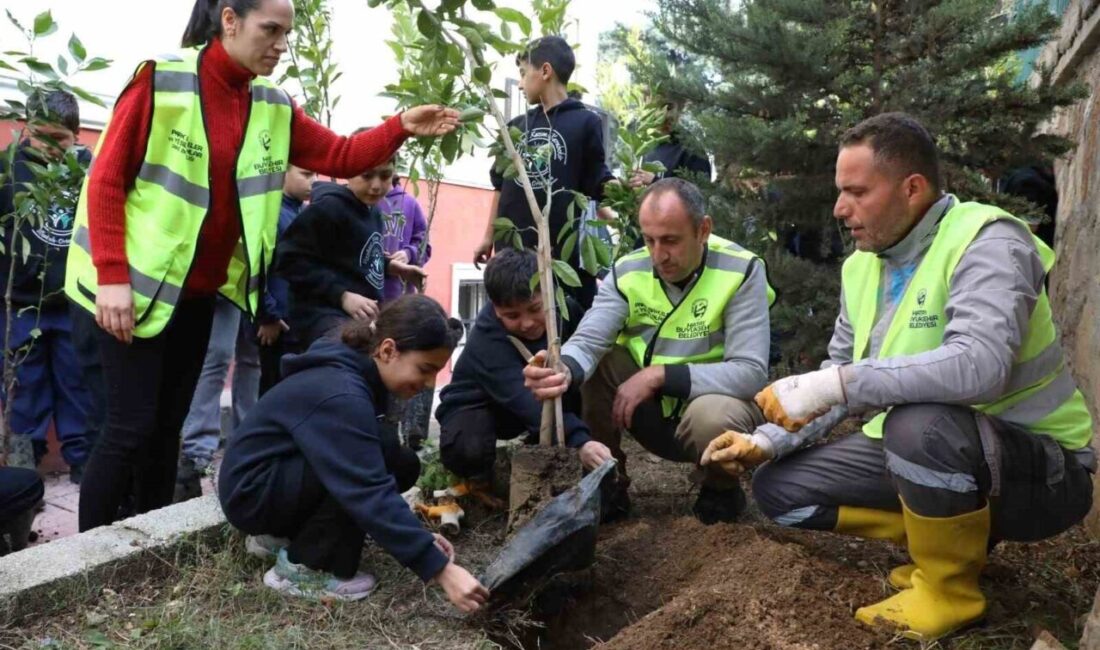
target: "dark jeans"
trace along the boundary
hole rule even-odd
[[[261,372],[259,390],[260,397],[277,384],[281,379],[281,360],[288,350],[294,349],[294,343],[286,341],[288,334],[284,332],[274,344],[269,346],[259,344],[259,352]]]
[[[97,324],[94,315],[78,305],[70,303],[69,310],[72,327],[72,342],[81,371],[81,378],[91,397],[89,408],[86,414],[87,432],[86,445],[89,455],[94,448],[97,440],[101,437],[106,418],[106,389],[99,349],[98,334],[101,330]]]
[[[1054,536],[1080,521],[1090,510],[1092,499],[1092,477],[1077,456],[1047,436],[1034,434],[993,417],[983,416],[966,407],[937,404],[912,404],[893,408],[886,420],[883,440],[873,440],[860,433],[799,451],[758,468],[753,481],[753,493],[762,511],[779,524],[819,530],[832,530],[836,525],[838,508],[843,505],[900,512],[902,499],[910,510],[925,517],[951,517],[976,510],[990,503],[993,539],[1032,542]]]
[[[35,470],[22,468],[0,467],[0,528],[12,520],[37,504],[44,497],[44,483]]]
[[[221,503],[230,505],[225,514],[233,525],[249,534],[265,534],[289,538],[291,543],[287,550],[288,560],[317,570],[326,571],[344,579],[354,576],[358,567],[365,534],[324,487],[320,479],[302,455],[278,459],[262,486],[248,486],[250,495],[228,495]],[[414,485],[420,473],[420,463],[415,453],[398,444],[383,444],[386,467],[394,477],[399,491],[404,492]],[[255,503],[251,495],[262,496],[264,503]]]
[[[180,430],[188,412],[207,350],[213,318],[214,297],[183,300],[176,308],[171,321],[159,335],[146,339],[135,338],[131,344],[122,343],[103,330],[97,332],[107,394],[106,425],[87,465],[81,487],[79,526],[81,531],[112,523],[133,481],[136,490],[135,509],[138,514],[171,504],[173,497],[180,443]]]
[[[486,479],[490,477],[496,457],[496,441],[501,440],[510,440],[527,433],[522,421],[505,411],[489,405],[461,409],[452,413],[445,422],[441,422],[440,457],[444,467],[456,475],[467,478]],[[537,432],[526,441],[530,443],[537,442]]]

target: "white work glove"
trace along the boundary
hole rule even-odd
[[[825,413],[833,406],[846,403],[846,399],[839,365],[821,370],[778,380],[756,395],[755,400],[767,420],[783,427],[788,431],[795,432],[817,417]]]

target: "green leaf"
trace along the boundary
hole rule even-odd
[[[484,11],[490,11],[494,9],[495,5],[493,0],[471,0],[472,4],[476,9]]]
[[[57,79],[58,77],[57,73],[51,65],[34,57],[25,57],[20,61],[34,72],[47,76],[53,79]]]
[[[25,237],[21,237],[22,246],[21,247],[22,262],[26,264],[31,254],[31,245],[29,240]]]
[[[540,280],[539,273],[536,271],[531,277],[529,281],[529,289],[533,296],[539,286]]]
[[[581,282],[577,273],[568,263],[562,260],[552,260],[552,266],[554,274],[565,284],[572,287],[581,287]]]
[[[574,232],[568,236],[561,250],[561,258],[564,260],[571,260],[578,238],[578,233]],[[582,245],[583,249],[583,244],[587,244],[591,238],[586,237]],[[586,270],[592,271],[586,266]]]
[[[37,15],[34,20],[34,36],[39,37],[46,36],[56,31],[57,25],[52,16],[52,12],[48,10]]]
[[[462,111],[459,115],[459,121],[465,123],[479,121],[486,115],[485,111],[478,107],[471,107]]]
[[[512,8],[498,7],[493,11],[497,16],[503,20],[517,25],[522,30],[525,35],[530,35],[532,28],[531,20],[520,11]]]
[[[417,19],[417,27],[421,34],[430,39],[436,39],[440,34],[440,29],[434,17],[428,9],[422,9],[419,13]]]
[[[100,57],[96,57],[87,62],[82,69],[84,71],[96,71],[108,68],[110,65],[111,61]]]
[[[87,54],[85,47],[75,33],[73,33],[68,43],[68,50],[73,57],[78,63],[83,62]]]
[[[32,339],[37,339],[41,337],[43,333],[41,329],[37,327],[30,330],[29,335]]]
[[[473,74],[474,78],[479,82],[485,84],[490,84],[492,77],[491,69],[487,66],[479,66],[474,69]]]
[[[63,55],[58,55],[57,62],[57,69],[60,70],[62,75],[68,75],[68,63]]]
[[[562,287],[558,285],[555,289],[555,296],[559,314],[560,314],[563,319],[568,319],[568,307],[565,299],[565,295]]]
[[[524,250],[524,247],[522,237],[518,231],[513,231],[512,238],[513,248],[520,251]]]
[[[459,137],[457,132],[451,132],[442,138],[440,145],[440,150],[447,162],[453,162],[458,152],[460,142]]]
[[[595,237],[586,237],[582,244],[581,251],[581,260],[583,268],[591,274],[595,275],[599,269],[599,265],[593,241]]]
[[[25,32],[27,31],[17,19],[13,15],[10,10],[5,9],[5,12],[9,21],[21,32]],[[9,52],[5,52],[5,54],[12,54]]]

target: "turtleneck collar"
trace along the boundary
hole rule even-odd
[[[955,200],[952,195],[944,195],[929,208],[921,219],[905,238],[893,246],[879,253],[879,257],[895,264],[904,264],[915,260],[931,243],[938,229],[937,227],[941,219],[954,204]]]
[[[202,69],[223,85],[232,89],[238,89],[249,84],[256,75],[232,59],[219,39],[215,37],[205,49],[202,59]]]

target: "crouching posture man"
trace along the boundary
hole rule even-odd
[[[533,363],[524,370],[525,382],[541,400],[561,396],[570,387],[582,384],[583,416],[593,439],[606,445],[620,462],[619,469],[625,479],[626,458],[620,445],[623,428],[652,453],[669,460],[697,465],[707,444],[728,429],[752,430],[764,421],[752,398],[766,383],[769,340],[768,308],[774,297],[762,262],[752,253],[734,243],[711,234],[712,222],[699,189],[685,180],[672,178],[653,183],[640,200],[639,222],[645,246],[619,259],[571,338],[562,347],[562,369],[543,368]],[[734,521],[744,509],[746,498],[738,481],[719,470],[699,471],[693,478],[702,484],[692,512],[705,524]],[[613,514],[630,510],[625,490],[611,507]]]
[[[734,474],[770,459],[754,476],[754,494],[763,512],[782,525],[893,540],[907,545],[913,563],[893,570],[890,580],[900,593],[857,611],[856,618],[866,624],[896,627],[910,638],[933,640],[981,618],[987,606],[978,583],[989,550],[998,540],[1031,541],[1052,537],[1080,521],[1090,509],[1095,458],[1089,446],[1093,424],[1065,363],[1043,281],[1054,263],[1054,253],[1030,233],[1026,224],[998,208],[941,194],[936,146],[924,127],[907,115],[893,113],[870,118],[843,135],[837,162],[835,216],[849,229],[858,249],[843,266],[841,307],[824,369],[775,382],[756,397],[769,422],[750,434],[727,432],[706,449],[702,463],[719,465]],[[888,408],[868,423],[862,433],[801,450],[848,413]]]

